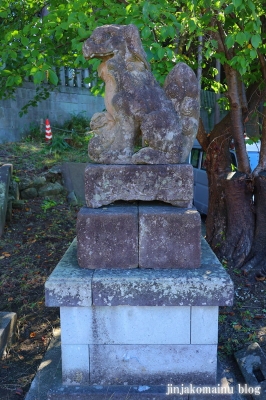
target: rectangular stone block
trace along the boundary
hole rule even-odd
[[[74,306],[78,306],[83,307],[92,305],[92,290],[91,288],[93,272],[95,271],[80,268],[77,259],[77,241],[76,237],[48,279],[45,283],[45,303],[47,307]]]
[[[116,206],[112,205],[98,209],[83,207],[78,214],[77,221],[77,238],[78,244],[77,251],[79,267],[91,269],[112,268],[136,268],[138,265],[138,210],[137,206]]]
[[[210,385],[215,383],[216,378],[217,358],[217,345],[90,345],[90,383],[104,385],[121,384],[138,385],[153,384],[186,383],[201,384],[205,383]]]
[[[80,268],[77,261],[77,243],[75,239],[48,279],[45,284],[45,297],[46,305],[50,307],[67,307],[72,306],[76,307],[128,305],[133,306],[229,306],[233,305],[234,291],[233,282],[205,240],[202,237],[202,263],[200,268],[192,269],[165,269],[157,270],[136,268],[132,269],[110,269],[92,270]]]
[[[145,165],[111,165],[89,164],[85,170],[85,196],[87,207],[97,208],[111,203],[118,200],[123,200],[128,201],[135,200],[152,201],[156,200],[165,202],[180,207],[192,208],[193,195],[193,167],[188,164]]]
[[[201,219],[199,213],[194,209],[187,209],[174,207],[170,205],[142,205],[139,206],[139,266],[143,268],[155,268],[159,269],[166,268],[170,269],[177,268],[184,268],[188,269],[200,267],[201,261]]]
[[[219,310],[218,306],[195,306],[191,308],[191,344],[218,344],[218,316]]]
[[[61,338],[63,344],[121,344],[125,345],[130,344],[151,344],[155,345],[162,344],[190,344],[190,307],[143,307],[118,306],[114,307],[60,307],[61,327]]]
[[[62,376],[63,384],[70,385],[82,385],[89,384],[90,378],[90,364],[89,345],[67,345],[61,344],[62,362]]]

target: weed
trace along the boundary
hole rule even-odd
[[[226,320],[226,315],[219,315],[219,319],[218,317],[219,323],[224,323]]]
[[[64,137],[57,135],[58,136],[54,136],[52,140],[43,150],[44,153],[57,154],[62,154],[62,153],[71,149],[71,147],[66,141]]]
[[[45,199],[42,203],[41,206],[42,210],[46,213],[47,210],[52,208],[56,206],[57,204],[57,202],[53,200],[49,199]]]

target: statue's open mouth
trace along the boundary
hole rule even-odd
[[[114,56],[114,52],[108,52],[110,53],[105,52],[107,53],[93,53],[90,55],[86,55],[85,58],[89,60],[90,59],[94,58],[98,58],[103,60],[105,61],[113,57]]]

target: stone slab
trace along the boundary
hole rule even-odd
[[[55,330],[54,336],[44,357],[40,365],[28,392],[26,395],[25,400],[84,400],[88,399],[93,400],[113,399],[120,400],[160,400],[168,398],[172,400],[195,400],[206,400],[206,396],[176,395],[166,396],[169,385],[115,385],[111,386],[95,385],[62,385],[61,351],[60,340],[60,330]],[[247,397],[238,393],[237,387],[239,382],[230,373],[230,388],[232,391],[232,396],[220,395],[208,395],[207,399],[225,400],[243,400]],[[220,386],[221,388],[228,387],[228,380],[224,373],[224,369],[230,367],[221,364],[218,359],[217,374],[217,378],[216,387]],[[175,381],[173,385],[181,385],[183,382]]]
[[[168,398],[172,400],[187,400],[190,398],[186,395],[176,395],[166,396],[167,390],[167,386],[163,385],[153,386],[155,385],[143,385],[135,386],[121,385],[111,386],[93,385],[95,386],[83,387],[65,387],[61,386],[51,389],[48,393],[47,400],[89,400],[87,399],[94,400],[160,400]],[[223,398],[219,398],[219,400],[224,400]]]
[[[77,199],[83,204],[85,204],[85,168],[87,164],[85,163],[65,162],[67,163],[63,163],[62,168],[62,172],[64,184],[65,187],[69,193],[74,192],[76,196]]]
[[[89,164],[85,170],[85,196],[87,207],[96,208],[121,200],[129,201],[133,200],[154,201],[154,200],[163,201],[179,207],[191,208],[193,199],[193,167],[189,164],[142,165],[111,165]]]
[[[4,231],[4,229],[6,221],[6,216],[8,204],[9,188],[11,177],[13,170],[13,165],[11,164],[5,164],[0,167],[0,237],[1,237]]]
[[[77,251],[79,267],[92,269],[109,268],[134,268],[138,267],[138,235],[139,237],[138,207],[133,205],[116,206],[115,205],[96,209],[84,207],[79,211],[77,218],[77,240],[78,244]]]
[[[93,270],[80,268],[77,261],[77,243],[75,239],[45,284],[46,305],[51,307],[58,306],[115,306],[119,305],[142,306],[227,306],[233,305],[234,289],[233,284],[229,276],[204,239],[202,237],[202,258],[200,268],[187,270],[181,269],[175,269],[153,270],[140,268],[124,270],[111,269]]]
[[[48,279],[45,284],[45,303],[47,307],[74,306],[79,306],[83,307],[92,305],[92,300],[91,283],[94,270],[83,269],[79,267],[77,259],[77,241],[75,238],[74,240]]]
[[[0,312],[0,356],[4,353],[7,346],[13,343],[14,343],[14,339],[16,327],[17,317],[16,313],[12,312]]]
[[[190,344],[190,307],[186,306],[182,307],[148,307],[117,306],[113,307],[60,307],[61,336],[63,344],[139,344],[149,345],[170,344]]]
[[[168,384],[175,382],[202,384],[208,383],[210,385],[215,383],[216,379],[217,355],[217,345],[90,345],[90,383],[106,385],[123,384],[131,385]]]
[[[62,360],[62,378],[63,384],[70,385],[85,385],[90,383],[90,350],[88,345],[69,345],[61,344]]]
[[[201,261],[201,220],[200,215],[196,209],[179,208],[168,205],[146,205],[141,203],[139,207],[139,266],[142,268],[155,268],[159,269],[166,268],[183,268],[188,269],[200,267]]]
[[[266,357],[258,343],[254,342],[245,349],[243,349],[235,353],[235,357],[241,371],[245,379],[247,385],[246,386],[250,388],[250,393],[254,399],[262,400],[266,400]],[[255,394],[255,388],[260,388],[260,394]]]
[[[47,350],[39,366],[36,374],[31,384],[30,389],[26,395],[25,400],[47,400],[47,394],[50,389],[52,384],[58,382],[62,383],[61,353],[61,339],[60,335],[61,331],[57,328],[58,329],[53,329],[53,336],[51,340]]]
[[[203,306],[199,307],[195,306],[191,308],[191,344],[218,344],[218,318],[219,310],[218,306]]]

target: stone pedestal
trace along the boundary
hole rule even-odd
[[[201,219],[199,213],[193,208],[180,208],[164,204],[136,202],[136,204],[126,205],[110,205],[96,209],[84,207],[80,210],[77,219],[78,259],[80,267],[94,269],[108,268],[127,269],[140,267],[157,269],[172,268],[196,268],[200,267],[201,253],[200,241],[201,231]]]
[[[80,268],[77,261],[77,245],[75,240],[65,255],[47,281],[45,286],[46,306],[60,306],[62,338],[62,387],[72,387],[68,392],[73,394],[78,388],[83,387],[83,393],[91,393],[92,388],[108,388],[109,394],[113,385],[142,385],[144,391],[150,389],[150,385],[160,385],[192,383],[196,385],[203,384],[214,385],[216,379],[217,351],[218,307],[233,304],[233,283],[206,242],[202,238],[202,259],[200,267],[195,269],[107,269],[93,270]],[[49,398],[58,398],[50,392]],[[54,393],[61,392],[57,387]]]
[[[150,201],[156,200],[171,204],[178,207],[191,208],[193,199],[193,167],[189,164],[173,164],[151,165],[112,165],[90,164],[85,168],[85,197],[87,206],[93,208],[97,208],[114,202],[118,200],[131,201],[131,200]]]

